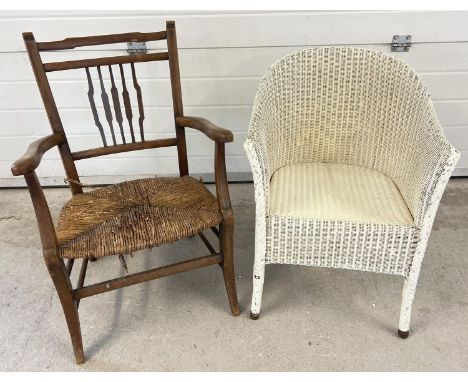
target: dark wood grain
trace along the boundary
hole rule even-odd
[[[220,228],[219,234],[221,250],[223,254],[223,261],[222,265],[225,284],[233,316],[239,315],[240,313],[237,297],[235,278],[233,251],[234,217],[230,199],[225,161],[225,143],[215,142],[215,181],[218,206],[222,214],[223,218]]]
[[[134,130],[133,125],[133,115],[129,93],[126,86],[126,81],[122,63],[119,66],[121,76],[122,86],[122,95],[124,103],[125,110],[126,116],[130,129],[131,136],[133,144],[136,141],[135,138]]]
[[[222,256],[219,254],[215,254],[184,261],[137,273],[131,275],[125,276],[77,289],[73,292],[76,299],[81,299],[110,291],[143,282],[152,280],[166,276],[175,274],[215,264],[219,264],[222,260]]]
[[[119,56],[96,58],[69,61],[53,62],[43,64],[44,69],[46,72],[50,72],[84,68],[89,67],[102,66],[133,63],[140,62],[144,62],[168,60],[168,53],[164,52],[158,52],[160,53],[144,54],[137,54],[126,56]]]
[[[105,85],[104,84],[100,66],[97,66],[97,69],[100,83],[101,93],[101,98],[105,113],[106,119],[108,123],[110,130],[112,138],[113,144],[117,146],[117,143],[113,125],[113,117],[111,109],[108,95],[105,89]]]
[[[21,158],[14,162],[11,168],[11,171],[14,176],[25,175],[35,170],[39,165],[44,154],[53,147],[57,146],[65,141],[65,135],[62,133],[55,133],[41,139],[35,141],[31,143],[26,152]]]
[[[88,265],[89,260],[90,259],[86,258],[82,260],[82,265],[81,265],[79,277],[77,283],[77,288],[82,288],[84,284],[85,279]],[[77,309],[79,308],[80,300],[78,300],[77,299],[76,304]]]
[[[231,131],[222,128],[215,125],[206,119],[198,117],[183,116],[185,117],[176,117],[176,125],[181,126],[193,128],[202,132],[211,139],[216,142],[233,142],[233,135]]]
[[[23,33],[23,37],[33,71],[49,121],[52,131],[56,133],[64,134],[64,130],[49,83],[47,76],[44,70],[42,62],[36,42],[32,33]],[[59,145],[59,150],[66,174],[67,178],[73,179],[79,183],[79,177],[75,165],[71,156],[71,152],[67,139]],[[82,187],[77,184],[71,184],[70,187],[73,194],[81,193],[83,192]]]
[[[88,84],[88,97],[90,105],[92,112],[93,118],[100,134],[104,146],[107,146],[107,141],[105,136],[103,127],[100,121],[98,112],[95,104],[94,95],[94,88],[90,73],[89,68],[85,68]]]
[[[174,119],[183,116],[183,110],[182,95],[180,79],[180,75],[178,55],[176,31],[174,21],[166,21],[166,27],[170,73],[174,115]],[[178,149],[179,171],[181,177],[189,174],[185,133],[184,127],[178,126],[176,125],[176,134],[178,142]]]
[[[141,87],[138,83],[134,64],[132,62],[131,66],[131,70],[132,74],[133,84],[137,94],[137,100],[139,112],[139,120],[140,136],[142,141],[144,141],[144,128],[143,124],[145,117],[143,104]]]
[[[104,147],[97,148],[74,152],[72,154],[73,160],[80,160],[100,156],[119,153],[133,151],[156,148],[175,146],[178,144],[176,138],[164,138],[166,139],[151,140],[140,142],[130,143]]]
[[[215,254],[217,253],[216,251],[211,244],[204,234],[201,232],[198,234],[200,238],[207,248],[211,254]]]
[[[41,42],[37,44],[40,51],[71,49],[78,47],[100,45],[131,42],[146,42],[166,39],[166,33],[164,30],[159,32],[143,33],[138,32],[124,33],[119,34],[103,35],[80,37],[72,37],[57,41]]]
[[[74,259],[68,259],[66,265],[66,269],[68,276],[70,276],[73,268],[74,263]]]
[[[25,178],[36,215],[42,245],[43,255],[45,263],[55,287],[63,308],[74,352],[76,364],[80,364],[84,362],[84,355],[80,325],[78,313],[73,296],[73,289],[65,266],[63,260],[58,257],[58,244],[53,221],[50,212],[50,210],[41,186],[34,171],[25,175]]]
[[[109,66],[109,71],[111,82],[111,94],[113,102],[114,107],[114,111],[117,123],[118,123],[120,130],[122,141],[125,145],[126,141],[123,126],[123,119],[122,114],[119,97],[118,91],[115,84],[112,68],[112,66]]]
[[[39,228],[44,260],[62,305],[73,348],[76,363],[84,363],[84,356],[78,308],[81,299],[127,286],[214,264],[221,265],[232,314],[237,316],[239,312],[236,290],[233,257],[233,214],[229,195],[225,162],[225,142],[232,141],[232,134],[201,118],[184,117],[183,110],[175,25],[174,21],[167,21],[166,31],[151,33],[138,33],[72,38],[38,44],[41,50],[70,49],[75,47],[129,41],[144,41],[167,38],[168,53],[112,57],[43,64],[38,47],[31,32],[23,34],[26,47],[52,130],[53,134],[33,143],[23,157],[13,164],[12,171],[14,175],[24,175],[32,200]],[[199,130],[215,141],[215,168],[216,198],[222,219],[219,230],[215,226],[211,228],[218,237],[220,250],[218,254],[203,233],[199,234],[211,255],[137,273],[83,287],[89,260],[93,258],[93,252],[84,258],[78,279],[77,287],[74,291],[69,278],[75,260],[68,260],[66,267],[59,255],[59,244],[47,202],[34,170],[39,166],[43,154],[51,148],[58,146],[71,189],[74,194],[83,193],[74,161],[98,156],[159,147],[177,146],[180,175],[188,175],[188,166],[185,136],[185,126]],[[45,71],[76,69],[86,67],[88,83],[88,95],[94,120],[105,146],[71,153]],[[145,141],[143,128],[144,112],[141,88],[136,78],[135,62],[159,61],[168,58],[169,64],[174,110],[175,138],[171,138]],[[108,146],[105,139],[104,128],[100,122],[94,97],[94,88],[90,73],[91,66],[97,68],[104,110],[110,127],[114,145]],[[133,113],[122,65],[131,63],[132,79],[137,96],[141,142],[136,142],[133,126]],[[112,123],[113,119],[112,110],[101,73],[101,65],[109,65],[113,106],[116,121],[119,125],[123,143],[117,144]],[[122,99],[133,142],[127,143],[124,138],[123,119],[120,100],[111,65],[119,64],[122,83]]]

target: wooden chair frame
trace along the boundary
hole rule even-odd
[[[225,143],[234,141],[231,132],[216,126],[203,118],[184,116],[181,91],[175,23],[167,20],[165,31],[150,33],[130,33],[72,38],[49,42],[36,42],[32,33],[23,33],[23,37],[53,134],[32,143],[25,154],[11,166],[13,175],[24,175],[28,187],[37,219],[45,262],[56,289],[63,308],[77,364],[85,362],[78,310],[81,299],[150,280],[218,263],[222,269],[232,314],[239,315],[239,309],[236,291],[233,258],[233,215],[228,188],[225,161]],[[74,161],[98,156],[130,151],[171,146],[177,146],[180,176],[189,175],[185,134],[186,126],[200,131],[215,142],[215,157],[214,164],[217,202],[222,218],[221,224],[211,228],[219,239],[220,252],[217,252],[203,234],[198,234],[209,251],[210,255],[165,266],[86,286],[84,284],[88,263],[88,258],[83,259],[76,289],[72,287],[70,276],[74,263],[74,259],[68,259],[67,265],[59,255],[59,246],[54,225],[44,193],[35,172],[44,153],[54,147],[58,147],[67,177],[72,180],[69,184],[73,195],[83,193]],[[133,69],[133,63],[168,60],[170,70],[176,137],[167,139],[145,140],[141,129],[141,142],[118,144],[93,149],[75,152],[71,152],[47,77],[46,72],[71,69],[85,68],[89,77],[88,68],[104,65],[131,64]],[[167,39],[167,53],[139,54],[70,61],[43,63],[40,55],[41,51],[62,50],[85,46],[129,42],[143,42]],[[141,95],[139,91],[140,122],[144,118]]]

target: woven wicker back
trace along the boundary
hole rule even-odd
[[[249,133],[252,139],[263,141],[267,148],[269,169],[271,173],[281,167],[292,163],[315,162],[341,163],[362,166],[379,170],[392,178],[402,193],[411,212],[415,213],[423,202],[412,195],[422,195],[414,190],[417,184],[410,174],[401,175],[400,164],[409,161],[414,162],[414,176],[424,173],[418,166],[436,166],[442,156],[446,158],[450,155],[450,146],[444,136],[425,85],[415,72],[404,62],[377,51],[349,48],[325,47],[303,50],[289,55],[276,62],[267,72],[259,86]],[[428,147],[417,144],[423,136],[430,136],[423,142],[432,142]]]

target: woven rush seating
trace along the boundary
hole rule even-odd
[[[182,177],[167,177],[143,179],[113,185],[73,196],[62,209],[57,226],[57,235],[60,247],[60,257],[67,258],[103,257],[103,256],[124,254],[167,243],[191,236],[220,223],[222,219],[218,209],[216,199],[201,182],[189,176]]]

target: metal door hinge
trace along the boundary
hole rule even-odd
[[[147,53],[146,43],[144,42],[127,42],[127,52],[130,54],[143,54]]]
[[[411,35],[394,35],[392,40],[391,47],[391,51],[394,52],[405,52],[409,51],[409,47],[411,47]]]

